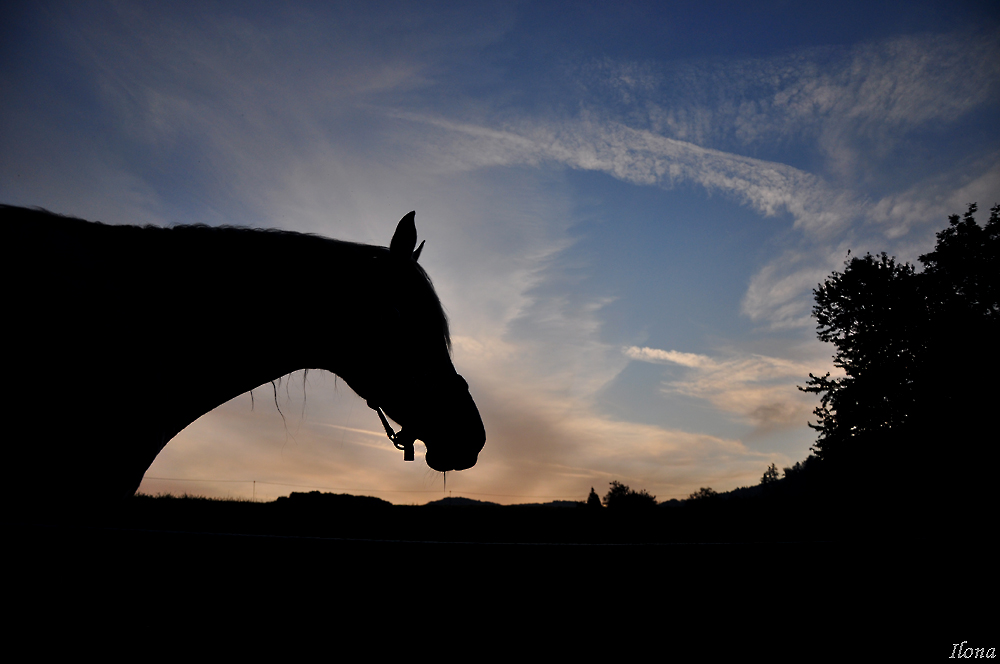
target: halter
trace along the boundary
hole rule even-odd
[[[414,461],[414,442],[416,438],[414,435],[404,433],[402,429],[397,432],[393,430],[388,421],[381,408],[375,404],[371,400],[367,400],[367,405],[377,412],[388,437],[396,448],[404,452],[404,461]],[[468,390],[468,384],[462,376],[456,373],[455,376],[458,380],[464,389]]]
[[[377,412],[384,427],[387,435],[396,448],[404,452],[404,461],[414,461],[414,445],[415,437],[404,433],[402,429],[396,433],[389,424],[385,415],[380,407],[374,404],[369,400],[366,404]]]

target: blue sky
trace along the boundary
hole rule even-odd
[[[1000,12],[990,3],[848,3],[821,10],[794,3],[588,3],[31,3],[8,3],[0,29],[0,200],[112,223],[224,223],[289,229],[384,245],[401,215],[414,208],[426,266],[452,319],[455,365],[467,378],[487,425],[488,443],[476,468],[446,478],[453,494],[507,503],[580,498],[616,479],[668,500],[709,485],[719,491],[756,483],[771,462],[784,467],[804,458],[815,436],[806,425],[818,400],[797,390],[809,374],[830,371],[832,349],[816,341],[810,290],[852,253],[886,251],[910,262],[933,247],[935,231],[974,200],[985,210],[1000,198]],[[403,504],[440,498],[443,478],[421,463],[405,464],[385,439],[373,411],[331,376],[312,372],[288,377],[278,395],[287,421],[274,408],[270,385],[233,400],[184,430],[153,463],[141,490],[272,497],[310,488],[376,495]],[[309,322],[280,308],[256,332],[264,343]],[[247,280],[284,278],[295,289],[294,265],[274,265]],[[53,377],[52,408],[57,415],[60,377]],[[208,328],[191,333],[218,342]]]

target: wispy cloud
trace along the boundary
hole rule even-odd
[[[761,430],[803,425],[815,405],[814,400],[805,397],[796,389],[796,384],[803,382],[810,372],[817,372],[816,364],[754,354],[737,354],[718,359],[704,355],[644,347],[631,346],[622,350],[625,356],[637,361],[677,365],[689,369],[684,379],[668,381],[663,386],[664,391],[706,400],[722,412],[731,414]]]
[[[1000,92],[1000,36],[990,33],[910,36],[844,48],[823,47],[765,59],[669,65],[599,60],[579,69],[584,92],[573,116],[470,122],[435,114],[393,111],[389,114],[441,130],[434,138],[422,137],[442,153],[438,163],[452,169],[549,164],[602,172],[629,183],[665,187],[694,186],[745,205],[764,216],[788,215],[799,234],[786,239],[791,246],[772,259],[751,279],[740,310],[751,319],[773,329],[810,328],[811,289],[833,270],[840,268],[847,249],[909,252],[919,242],[927,243],[929,230],[970,201],[993,195],[1000,183],[1000,155],[992,151],[942,172],[919,170],[920,159],[907,158],[911,134],[922,127],[955,125],[972,112],[994,102]],[[806,160],[813,172],[759,154],[785,155],[793,144],[798,152],[817,156]],[[905,238],[915,228],[922,232],[916,240]],[[872,182],[881,193],[872,196]]]
[[[441,161],[459,169],[495,166],[559,164],[578,169],[604,172],[626,182],[670,188],[683,185],[696,185],[711,193],[728,196],[766,216],[787,213],[793,216],[798,227],[818,231],[846,222],[855,211],[849,199],[828,190],[820,178],[790,166],[704,147],[585,112],[575,118],[549,123],[523,122],[516,126],[497,129],[420,114],[391,112],[395,116],[439,128],[461,139],[440,147],[450,155]]]
[[[754,321],[765,323],[771,329],[807,328],[816,325],[811,313],[813,302],[810,292],[835,270],[841,268],[846,249],[841,243],[832,247],[814,247],[797,251],[791,250],[784,252],[759,270],[752,278],[741,303],[741,312]]]
[[[1000,36],[994,33],[963,33],[913,35],[843,47],[818,47],[767,58],[669,63],[624,62],[605,59],[584,66],[581,73],[590,88],[609,91],[619,102],[630,123],[672,137],[722,149],[734,149],[737,145],[761,147],[793,138],[827,142],[821,147],[832,150],[833,136],[852,142],[863,136],[890,140],[911,129],[932,122],[953,123],[972,110],[994,101],[1000,90]]]
[[[494,341],[489,348],[471,347],[471,340],[457,343],[456,358],[475,378],[470,379],[491,438],[484,453],[483,473],[488,474],[487,483],[516,488],[525,496],[544,488],[594,486],[599,489],[612,479],[645,488],[662,498],[685,497],[700,486],[741,484],[753,481],[767,465],[769,457],[733,438],[618,420],[597,414],[592,401],[593,382],[586,378],[593,369],[585,364],[571,365],[550,376],[550,366],[536,367],[530,346]],[[587,385],[573,384],[577,377],[587,379]]]

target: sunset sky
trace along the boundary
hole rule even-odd
[[[707,487],[720,491],[757,483],[769,464],[786,467],[808,456],[817,397],[799,392],[809,373],[832,371],[832,348],[816,340],[811,290],[851,255],[885,251],[911,263],[934,247],[934,233],[974,201],[985,213],[1000,197],[1000,4],[943,2],[752,3],[424,2],[6,2],[0,13],[0,201],[116,224],[229,224],[286,229],[387,246],[399,217],[415,209],[422,256],[451,320],[456,368],[467,378],[487,428],[487,443],[476,468],[447,475],[448,494],[504,503],[582,500],[614,479],[667,500]],[[187,428],[155,460],[140,491],[268,498],[312,489],[378,496],[399,504],[440,499],[445,478],[422,462],[406,463],[386,439],[375,413],[331,374],[298,372],[282,381],[275,397],[271,384],[230,401]],[[308,314],[261,301],[260,343],[278,343],[311,322]],[[300,284],[293,258],[242,277],[246,285],[277,279],[336,298],[338,283]],[[70,376],[52,376],[53,418]],[[190,332],[207,343],[223,343],[208,326]]]

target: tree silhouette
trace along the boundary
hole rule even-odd
[[[1000,309],[998,279],[1000,272],[1000,206],[994,206],[985,227],[975,223],[976,204],[971,204],[963,217],[951,215],[948,227],[938,233],[936,249],[919,257],[923,272],[886,255],[854,257],[815,290],[818,338],[835,346],[834,364],[845,372],[843,377],[810,376],[804,391],[821,395],[821,405],[814,410],[818,422],[810,425],[820,433],[814,447],[817,457],[842,477],[855,472],[859,461],[883,476],[931,477],[944,458],[960,464],[959,480],[935,487],[950,490],[960,486],[985,486],[984,468],[993,465],[985,456],[993,451],[980,426],[993,408],[996,375],[1000,369],[996,344],[1000,336]]]
[[[762,477],[760,484],[764,485],[768,485],[772,483],[777,482],[779,479],[778,471],[776,466],[773,462],[765,472]]]
[[[792,467],[785,467],[783,470],[784,478],[799,478],[815,467],[818,462],[818,457],[811,455],[804,460],[797,462]]]
[[[600,498],[596,492],[593,487],[592,487],[586,503],[587,508],[592,509],[598,509],[602,508],[602,503]]]
[[[655,507],[656,503],[655,496],[651,495],[644,490],[635,491],[626,485],[616,481],[610,482],[611,488],[603,499],[604,505],[610,509],[623,510],[634,510]]]
[[[1000,205],[994,205],[985,227],[981,227],[975,222],[976,204],[971,204],[960,221],[958,214],[949,217],[949,227],[937,233],[938,241],[934,251],[918,257],[925,267],[924,274],[928,283],[925,290],[939,312],[995,322],[1000,314],[1000,279]]]
[[[809,425],[820,432],[814,447],[819,458],[826,460],[844,454],[856,458],[860,446],[904,424],[913,411],[913,390],[919,366],[918,354],[923,345],[921,327],[926,319],[925,306],[917,293],[913,265],[898,263],[884,253],[877,257],[870,254],[849,260],[843,273],[834,273],[815,292],[816,304],[812,310],[818,322],[818,336],[823,341],[833,343],[837,349],[834,362],[847,376],[835,378],[810,374],[804,391],[822,394],[821,405],[814,410],[818,423]]]
[[[689,495],[688,500],[706,500],[714,498],[718,496],[718,493],[711,488],[704,487]]]

